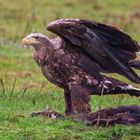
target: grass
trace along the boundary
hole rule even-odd
[[[46,108],[46,105],[54,110],[58,111],[62,113],[64,112],[64,105],[62,91],[54,89],[49,90],[49,91],[45,89],[40,92],[37,90],[29,90],[24,93],[17,90],[11,93],[12,86],[9,90],[7,89],[4,93],[1,90],[0,109],[0,139],[6,140],[9,139],[35,139],[39,140],[52,139],[57,140],[65,139],[69,140],[70,139],[88,139],[86,140],[93,139],[125,139],[134,137],[138,139],[140,134],[140,126],[129,126],[117,125],[113,127],[105,128],[97,128],[89,126],[85,126],[85,125],[74,121],[69,118],[67,118],[56,120],[46,119],[39,117],[31,117],[30,115],[32,111],[38,110],[42,110]],[[136,103],[134,104],[139,104],[139,99],[133,98],[128,97],[130,96],[106,96],[103,100],[103,107],[109,106],[113,106],[131,104]],[[99,98],[97,96],[93,96],[92,103],[93,110],[97,110],[99,102],[98,103]]]
[[[22,1],[14,0],[15,1],[6,0],[4,1],[0,1],[0,80],[0,139],[5,140],[44,140],[48,139],[61,140],[73,140],[80,139],[78,140],[111,139],[120,139],[124,140],[131,139],[140,139],[140,126],[128,126],[118,125],[107,128],[97,128],[85,125],[74,121],[69,118],[67,118],[56,120],[46,119],[39,117],[31,117],[30,113],[36,110],[42,110],[48,107],[63,114],[64,112],[63,90],[49,83],[43,76],[40,69],[38,68],[33,59],[33,48],[21,49],[20,44],[21,39],[27,34],[33,32],[42,32],[52,37],[53,35],[45,30],[47,23],[58,18],[67,18],[71,17],[76,18],[82,18],[98,20],[98,21],[116,25],[122,28],[125,32],[129,33],[132,37],[140,42],[140,13],[139,8],[140,4],[140,0],[120,0],[116,1],[108,0],[105,1],[101,0],[59,0],[51,0],[53,1],[43,0],[38,1],[36,0],[20,0]],[[109,107],[115,107],[121,105],[131,105],[133,104],[140,105],[140,99],[126,95],[115,95],[113,96],[107,96],[103,97],[102,108]],[[97,96],[92,96],[92,110],[94,111],[98,110],[98,107],[100,98]],[[125,78],[118,75],[111,75],[128,83],[132,83]]]

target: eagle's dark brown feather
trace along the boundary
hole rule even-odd
[[[60,19],[62,20],[57,20],[53,22],[49,25],[47,29],[55,33],[65,40],[66,42],[70,42],[74,45],[72,46],[78,47],[84,50],[87,54],[89,56],[93,59],[107,72],[115,72],[121,74],[125,76],[132,81],[138,83],[140,83],[140,78],[131,68],[132,65],[129,64],[130,61],[136,59],[136,52],[139,51],[140,47],[137,42],[130,37],[130,36],[115,28],[114,27],[99,23],[94,21],[75,19]]]
[[[81,23],[85,25],[91,29],[95,32],[96,32],[105,37],[109,44],[114,46],[115,47],[120,47],[118,48],[123,49],[127,51],[134,52],[138,52],[140,49],[140,47],[138,43],[134,40],[127,34],[116,28],[115,28],[112,26],[100,23],[94,21],[86,20],[80,20]]]

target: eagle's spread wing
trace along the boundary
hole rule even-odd
[[[74,47],[81,47],[86,53],[89,56],[107,71],[112,72],[116,72],[121,74],[125,76],[131,80],[135,82],[140,83],[140,79],[136,73],[131,69],[129,64],[127,63],[131,60],[135,59],[136,57],[136,52],[139,51],[140,47],[137,42],[133,40],[130,36],[126,34],[114,27],[107,25],[95,22],[95,21],[84,20],[76,19],[62,19],[53,22],[48,26],[48,30],[54,32],[66,41],[72,43]]]

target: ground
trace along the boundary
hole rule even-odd
[[[63,90],[49,83],[43,76],[40,70],[35,63],[33,59],[33,49],[31,48],[22,49],[20,46],[20,41],[26,34],[38,31],[46,34],[51,37],[55,35],[46,32],[46,25],[53,20],[60,18],[70,18],[68,17],[78,18],[93,19],[98,21],[116,25],[122,28],[126,32],[130,34],[133,38],[140,42],[140,9],[139,11],[140,4],[140,0],[120,0],[116,1],[108,0],[105,1],[101,0],[59,0],[61,1],[55,0],[50,1],[44,0],[36,1],[38,0],[25,0],[17,1],[6,0],[4,1],[0,1],[0,98],[0,139],[5,140],[44,140],[49,139],[60,140],[64,139],[69,140],[111,139],[124,139],[122,140],[131,139],[140,139],[140,125],[136,126],[128,126],[118,125],[107,128],[98,128],[85,125],[74,121],[69,118],[65,118],[57,120],[46,119],[39,117],[31,117],[30,113],[36,110],[43,110],[47,107],[64,114],[64,109]],[[122,105],[140,105],[140,99],[135,97],[131,97],[128,95],[114,95],[103,97],[101,108],[110,107],[114,107]],[[92,100],[91,102],[93,111],[97,111],[99,109],[100,97],[96,96],[92,96]],[[128,83],[132,83],[125,78],[118,75],[110,75]],[[138,84],[134,86],[140,87]]]

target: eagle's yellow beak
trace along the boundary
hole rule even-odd
[[[30,37],[26,37],[22,39],[22,43],[23,47],[25,45],[32,45],[40,43],[34,38]]]

